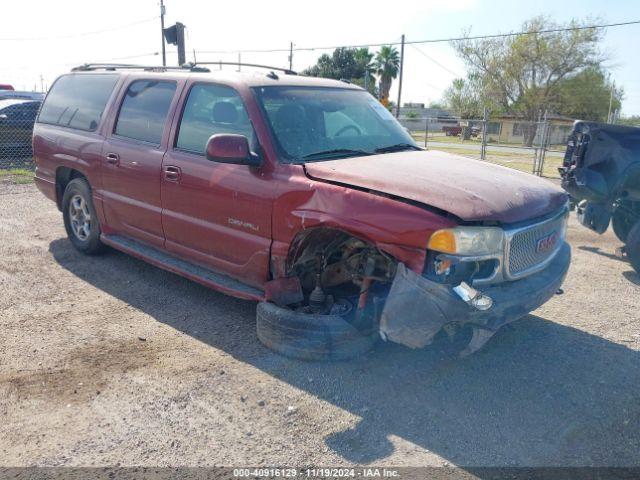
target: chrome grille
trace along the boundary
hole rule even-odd
[[[563,210],[561,214],[550,219],[533,225],[524,227],[507,233],[508,237],[506,271],[507,276],[512,279],[522,277],[544,265],[556,254],[563,243],[566,231],[566,222],[567,212]]]

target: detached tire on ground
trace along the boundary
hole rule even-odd
[[[633,226],[627,237],[626,250],[631,264],[637,273],[640,274],[640,220]]]
[[[269,348],[288,357],[305,360],[343,360],[355,357],[371,349],[379,338],[377,329],[359,330],[339,315],[320,315],[300,313],[268,302],[260,302],[257,307],[257,334],[260,341]]]

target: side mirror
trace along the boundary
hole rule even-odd
[[[252,166],[256,167],[261,165],[261,161],[258,155],[251,152],[247,137],[235,134],[215,134],[209,138],[206,147],[206,156],[208,160],[221,163]]]

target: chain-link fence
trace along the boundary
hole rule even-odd
[[[0,102],[0,169],[33,169],[32,154],[32,133],[35,120],[41,101],[22,98],[2,98]]]
[[[471,119],[448,116],[430,117],[423,117],[404,113],[399,118],[400,123],[408,129],[416,141],[426,148],[444,151],[495,163],[537,175],[553,178],[559,177],[558,167],[561,166],[567,140],[572,127],[572,121],[568,119],[546,119],[536,122],[526,121],[511,117]]]

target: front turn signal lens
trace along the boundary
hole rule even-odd
[[[504,232],[501,228],[492,227],[460,226],[455,228],[439,230],[433,233],[428,242],[427,248],[431,250],[444,253],[468,256],[473,256],[499,254],[503,251],[504,245]]]
[[[456,239],[453,230],[446,229],[444,230],[438,230],[430,237],[427,248],[439,252],[456,254]]]

